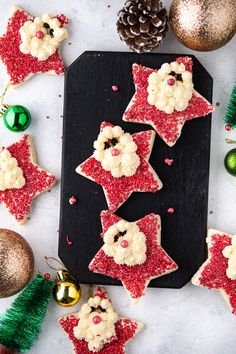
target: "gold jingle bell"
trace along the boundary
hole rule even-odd
[[[56,302],[60,305],[64,307],[67,307],[75,305],[80,299],[81,295],[81,290],[80,286],[71,276],[68,271],[61,269],[57,271],[57,279],[52,291],[53,296]]]

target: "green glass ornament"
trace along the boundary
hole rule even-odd
[[[227,171],[229,173],[234,176],[236,176],[236,148],[234,148],[227,153],[225,157],[224,164]]]
[[[3,120],[5,125],[10,131],[15,132],[21,132],[27,129],[29,126],[31,122],[31,115],[27,108],[23,106],[19,105],[15,105],[11,106],[8,106],[4,111],[3,116]]]

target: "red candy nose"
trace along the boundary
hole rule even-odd
[[[37,38],[42,39],[44,37],[44,33],[42,31],[38,31],[36,34]]]
[[[126,248],[130,245],[129,244],[127,240],[122,240],[120,244],[122,246],[120,247]]]
[[[175,79],[171,78],[167,80],[168,85],[173,86],[175,83]]]
[[[113,157],[114,156],[118,156],[120,154],[120,150],[116,148],[114,148],[111,153]]]
[[[95,324],[99,324],[101,322],[101,318],[99,316],[95,316],[94,318],[93,316],[93,323]]]

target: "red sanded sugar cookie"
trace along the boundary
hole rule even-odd
[[[49,13],[36,18],[30,15],[19,7],[13,6],[7,25],[6,31],[7,32],[0,37],[0,58],[6,66],[10,81],[13,86],[21,85],[35,74],[39,73],[43,73],[59,75],[63,73],[65,68],[58,51],[58,48],[61,41],[68,37],[68,34],[64,26],[69,20],[63,15],[52,17]]]
[[[134,338],[138,332],[140,332],[144,325],[141,322],[125,318],[120,317],[113,309],[111,302],[107,297],[106,293],[99,286],[94,296],[89,298],[88,302],[82,306],[79,312],[73,313],[63,317],[58,321],[67,334],[69,338],[73,343],[74,347],[73,353],[78,354],[87,354],[91,353],[108,354],[126,354],[125,345]]]
[[[95,149],[94,154],[76,168],[77,173],[84,176],[102,186],[105,194],[108,206],[110,211],[115,211],[126,201],[133,192],[155,192],[162,188],[162,183],[148,161],[152,150],[155,136],[155,132],[151,130],[136,133],[132,135],[124,132],[119,126],[114,126],[107,122],[102,122],[100,129],[100,133],[94,145]]]
[[[113,214],[108,211],[102,211],[101,216],[103,231],[101,235],[104,241],[104,246],[100,249],[91,262],[89,266],[89,270],[98,273],[106,275],[120,280],[131,297],[133,302],[137,303],[144,294],[146,288],[151,280],[177,270],[178,266],[167,254],[161,246],[161,223],[160,216],[152,213],[137,221],[130,223]]]
[[[169,64],[165,63],[158,71],[138,64],[133,64],[133,76],[135,87],[135,93],[125,111],[122,119],[127,122],[142,123],[151,125],[165,142],[170,146],[174,145],[180,136],[184,123],[189,120],[207,115],[214,110],[213,106],[194,89],[192,85],[192,62],[191,58],[185,57],[180,57],[174,62]],[[175,72],[170,66],[176,67]]]
[[[210,229],[206,240],[208,248],[208,258],[193,277],[192,279],[192,283],[197,286],[202,286],[211,289],[219,290],[228,305],[230,306],[232,313],[236,315],[236,236],[230,235],[226,233],[212,229]]]
[[[23,223],[25,222],[30,211],[30,207],[32,202],[35,197],[51,188],[55,182],[56,178],[52,175],[40,167],[36,162],[33,145],[32,144],[29,135],[24,135],[22,139],[6,148],[0,152],[0,203],[4,203],[10,214],[14,216],[19,223]]]

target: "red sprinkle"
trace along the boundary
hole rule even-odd
[[[231,125],[227,124],[225,127],[226,130],[229,131],[232,129]]]
[[[120,155],[120,150],[116,148],[113,148],[111,152],[112,156],[116,156]]]
[[[120,244],[122,246],[120,247],[127,248],[129,246],[129,242],[126,240],[122,240]]]
[[[49,273],[45,273],[44,276],[45,279],[49,280],[50,278],[50,274]]]
[[[174,208],[171,207],[167,209],[167,211],[169,214],[173,214],[175,212]]]
[[[69,200],[69,204],[73,205],[76,204],[77,200],[75,196],[72,196]]]
[[[113,84],[112,89],[115,93],[116,92],[119,90],[118,86],[114,85]]]
[[[93,318],[93,322],[94,324],[98,324],[102,321],[101,320],[100,316],[94,316]]]
[[[173,164],[174,160],[174,159],[165,158],[164,161],[164,163],[170,166]]]
[[[66,241],[68,246],[69,246],[73,245],[73,241],[70,239],[68,235],[66,235]]]

